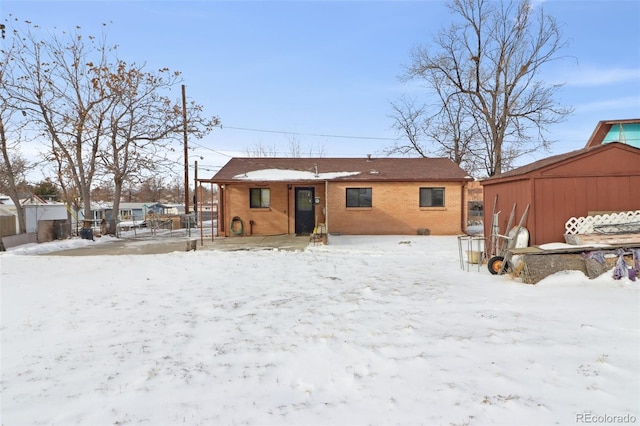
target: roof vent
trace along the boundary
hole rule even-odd
[[[368,162],[372,161],[371,154],[367,154],[367,162]]]

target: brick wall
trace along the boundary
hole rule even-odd
[[[315,196],[320,198],[320,204],[315,206],[315,215],[318,223],[324,223],[325,219],[324,209],[325,189],[324,182],[320,184],[304,184],[296,185],[278,182],[258,185],[254,184],[234,184],[225,186],[225,215],[227,222],[225,226],[225,236],[235,236],[229,229],[229,222],[236,216],[240,217],[244,225],[244,235],[268,235],[293,234],[295,230],[295,187],[315,187]],[[270,188],[270,208],[250,208],[249,199],[250,188]]]
[[[328,232],[338,232],[344,234],[383,234],[416,235],[420,229],[428,229],[433,235],[453,235],[461,233],[462,214],[463,210],[461,193],[462,189],[462,183],[425,182],[421,183],[355,183],[333,182],[329,184],[328,217]],[[346,208],[346,188],[372,187],[372,208]],[[419,187],[445,187],[445,207],[435,207],[429,208],[419,207]]]
[[[328,199],[325,201],[325,184],[291,184],[277,182],[264,185],[248,184],[233,184],[225,186],[225,236],[236,236],[229,230],[229,223],[235,215],[240,217],[244,226],[243,235],[264,235],[293,234],[295,230],[295,187],[315,187],[315,197],[320,197],[320,203],[315,206],[315,215],[317,223],[326,223],[328,232],[338,232],[344,234],[381,235],[416,235],[420,229],[428,229],[431,235],[455,235],[461,233],[462,214],[465,210],[461,193],[463,188],[461,183],[426,182],[420,183],[380,183],[376,182],[360,183],[330,182],[328,192]],[[372,208],[346,208],[346,188],[372,187]],[[419,187],[445,187],[445,207],[419,208]],[[249,188],[270,188],[270,208],[249,208]],[[325,215],[325,205],[329,213]]]
[[[0,237],[7,236],[16,235],[16,227],[17,217],[13,215],[8,215],[6,216],[0,216]]]

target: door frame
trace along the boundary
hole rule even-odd
[[[294,234],[299,235],[312,234],[315,226],[315,186],[298,186],[294,188]],[[310,213],[304,212],[306,217],[303,224],[310,225],[308,233],[302,223],[303,220],[301,216],[303,212],[298,210],[298,192],[303,190],[311,192],[311,209]],[[298,232],[300,228],[300,232]]]

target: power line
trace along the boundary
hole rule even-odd
[[[198,143],[196,142],[191,142],[191,145],[200,148],[211,151],[219,155],[224,156],[229,158],[233,158],[233,156],[225,153],[221,151],[216,150]]]
[[[402,140],[403,136],[395,137],[397,138],[385,137],[361,136],[327,134],[309,133],[264,129],[260,129],[243,127],[229,126],[225,126],[221,124],[220,127],[221,130],[228,129],[256,132],[282,134],[286,135],[307,136],[353,139],[370,140],[397,141]],[[560,141],[550,141],[553,143],[560,145],[570,145],[574,143],[586,143],[586,139],[563,139]],[[506,139],[504,142],[513,143],[520,142],[517,140]],[[537,139],[533,139],[529,142],[541,142]],[[218,152],[220,155],[227,155],[222,153]],[[212,151],[216,152],[218,151],[212,150]]]
[[[371,140],[380,140],[395,141],[399,138],[378,137],[360,136],[344,135],[322,134],[309,133],[305,133],[286,131],[275,130],[259,129],[240,127],[229,126],[225,126],[221,125],[220,128],[223,129],[229,129],[247,131],[267,133],[274,133],[290,135],[305,136],[327,137],[330,138],[358,139]]]

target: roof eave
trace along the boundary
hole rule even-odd
[[[439,177],[435,178],[431,177],[414,178],[408,179],[394,178],[390,179],[378,178],[363,178],[359,179],[351,177],[340,177],[342,178],[319,179],[295,180],[297,179],[285,180],[261,180],[239,179],[216,179],[198,180],[202,183],[203,182],[217,184],[229,184],[250,183],[254,184],[277,183],[300,184],[308,184],[330,182],[389,182],[393,183],[404,182],[461,182],[461,183],[473,181],[474,179],[470,177],[463,177],[465,178],[455,177],[445,178]]]

